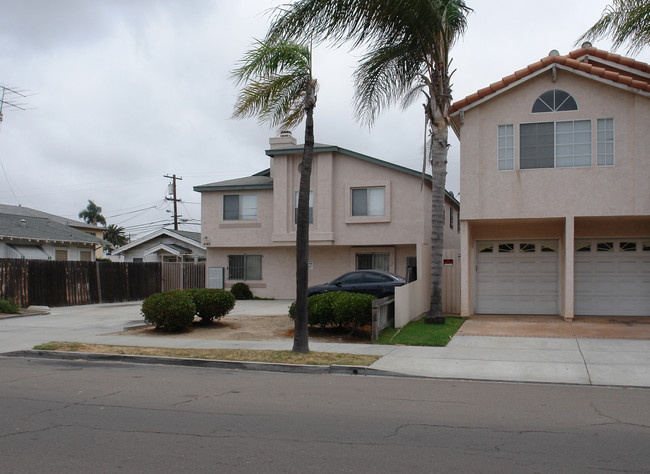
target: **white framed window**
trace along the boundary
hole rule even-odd
[[[228,255],[228,280],[235,280],[244,281],[247,280],[262,280],[262,255],[245,255]]]
[[[532,109],[532,113],[541,113],[548,112],[567,111],[578,110],[577,102],[575,100],[570,94],[565,91],[556,89],[545,92],[538,97],[534,103]]]
[[[309,191],[309,223],[312,224],[313,222],[313,191]],[[298,224],[297,223],[298,211],[299,191],[295,191],[294,210],[294,223]]]
[[[55,249],[55,260],[58,261],[67,261],[68,259],[68,250],[64,249]]]
[[[450,229],[453,229],[454,227],[454,211],[452,207],[450,207],[449,210],[449,221]]]
[[[555,135],[556,141],[556,154],[555,163],[556,167],[572,167],[591,166],[591,120],[578,120],[574,121],[564,121],[556,123],[556,131]]]
[[[605,118],[603,119],[597,119],[597,166],[614,166],[614,118]]]
[[[90,250],[80,250],[80,261],[92,261],[92,254]]]
[[[514,170],[514,126],[511,124],[506,124],[504,125],[498,125],[498,170]]]
[[[370,187],[368,188],[354,188],[351,190],[352,194],[352,216],[384,216],[384,187]]]
[[[591,166],[591,120],[568,121],[531,123],[520,124],[520,169],[536,169],[543,168]]]
[[[223,195],[223,220],[257,220],[257,194],[245,194],[243,195]]]
[[[390,253],[356,253],[356,270],[379,270],[388,272],[390,268]]]

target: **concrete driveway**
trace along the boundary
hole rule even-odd
[[[560,316],[496,315],[475,315],[468,319],[463,325],[457,335],[462,336],[528,337],[557,338],[631,339],[650,340],[650,317],[630,317],[578,316],[570,321],[566,321]]]

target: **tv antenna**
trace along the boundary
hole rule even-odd
[[[24,101],[28,96],[27,91],[0,85],[1,94],[0,97],[0,123],[3,119],[3,112],[6,110],[26,110],[28,104]]]

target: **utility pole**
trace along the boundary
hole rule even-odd
[[[182,177],[177,177],[174,173],[172,176],[168,175],[163,176],[167,178],[172,179],[172,197],[166,197],[165,199],[169,201],[173,201],[174,209],[174,230],[178,230],[178,218],[179,216],[177,210],[177,204],[181,199],[177,199],[176,184],[176,180],[182,180]]]

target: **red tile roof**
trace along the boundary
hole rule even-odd
[[[508,86],[554,63],[592,75],[616,83],[622,84],[641,91],[650,93],[650,65],[636,60],[601,50],[587,44],[587,46],[573,51],[566,55],[550,55],[480,90],[454,103],[449,112],[451,114]]]

